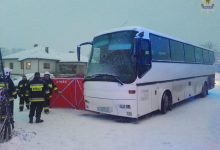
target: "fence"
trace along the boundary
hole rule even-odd
[[[59,92],[58,93],[54,92],[50,101],[50,107],[55,108],[71,108],[83,110],[85,109],[85,104],[83,94],[83,78],[55,78],[53,80],[58,89]]]

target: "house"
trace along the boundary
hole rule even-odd
[[[86,67],[88,60],[88,58],[84,56],[81,57],[81,61],[79,62],[78,63],[76,54],[72,51],[66,52],[57,51],[53,49],[52,48],[35,45],[32,49],[30,49],[13,54],[9,55],[3,57],[4,65],[4,67],[8,67],[12,70],[12,74],[16,74],[20,75],[29,73],[33,73],[37,71],[42,73],[47,71],[54,74],[64,74],[77,75],[81,75],[85,73]]]

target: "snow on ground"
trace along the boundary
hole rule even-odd
[[[46,121],[41,124],[28,124],[28,111],[18,112],[18,100],[16,103],[15,114],[15,130],[13,139],[6,143],[0,144],[0,150],[74,150],[125,150],[158,150],[162,149],[167,150],[220,150],[220,85],[216,83],[216,88],[210,91],[208,97],[193,99],[187,101],[174,107],[174,109],[165,115],[161,115],[160,113],[154,113],[144,117],[137,121],[130,123],[117,122],[115,117],[113,117],[106,115],[100,115],[89,112],[70,109],[52,109],[50,114],[48,115],[43,114],[42,118]],[[220,78],[219,73],[216,77],[219,84]]]
[[[216,82],[216,86],[220,86],[220,73],[217,73],[215,77],[216,79],[215,84]]]

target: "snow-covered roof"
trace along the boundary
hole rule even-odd
[[[18,59],[20,61],[27,59],[33,58],[44,59],[58,60],[55,50],[51,48],[48,49],[48,53],[46,52],[45,47],[39,46],[35,47],[34,48],[23,51],[9,55],[5,56],[4,59]]]
[[[47,52],[46,47],[38,46],[37,47],[16,53],[9,55],[3,57],[3,59],[18,59],[16,60],[21,61],[27,59],[41,59],[56,60],[62,62],[77,62],[77,54],[73,52],[69,53],[71,52],[62,51],[58,51],[54,49],[49,47]],[[84,56],[81,55],[81,62],[87,62],[88,60],[88,58]]]

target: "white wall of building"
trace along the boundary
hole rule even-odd
[[[39,66],[39,72],[46,72],[47,71],[51,73],[55,73],[56,71],[56,67],[57,61],[55,60],[39,60],[39,64],[40,68]],[[48,69],[49,68],[44,68],[44,63],[46,63],[50,64],[50,68]]]
[[[21,68],[20,70],[21,66],[20,62],[16,59],[7,59],[9,60],[4,60],[4,67],[6,67],[11,69],[13,74],[20,74],[21,70]],[[11,63],[13,63],[13,68],[10,68],[10,62]]]
[[[13,63],[13,68],[10,69],[12,70],[12,74],[22,74],[38,72],[38,71],[43,73],[47,71],[51,73],[55,73],[56,71],[56,65],[57,61],[56,60],[52,60],[36,59],[28,59],[21,61],[19,61],[15,59],[6,59],[8,60],[4,60],[4,64],[6,68],[7,67],[10,68],[10,63]],[[51,68],[44,68],[44,63],[48,63],[50,67]],[[24,69],[21,68],[22,61],[24,64]],[[28,68],[28,64],[32,65],[31,66],[30,69]]]
[[[57,73],[62,74],[67,74],[78,75],[85,74],[87,65],[87,63],[81,62],[82,63],[74,62],[59,62],[57,65]]]

